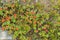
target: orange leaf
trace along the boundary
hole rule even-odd
[[[36,16],[33,16],[34,19],[36,19]]]
[[[45,30],[47,34],[48,31],[49,30]]]
[[[14,28],[15,27],[10,28],[13,30]]]
[[[8,28],[8,26],[5,27]]]
[[[7,21],[11,19],[8,15],[6,18]]]
[[[17,14],[14,14],[15,19],[17,16]]]
[[[6,0],[9,2],[10,2],[10,0]]]
[[[2,31],[6,30],[5,29],[5,27],[2,27]]]
[[[33,11],[30,13],[34,15],[36,13]]]
[[[13,4],[11,5],[12,9],[15,5]]]
[[[26,0],[21,0],[24,2],[26,2]]]
[[[36,30],[36,33],[38,33],[38,30]]]
[[[3,9],[1,8],[0,8],[1,11]]]
[[[43,28],[43,30],[46,30],[46,28]]]
[[[32,23],[36,24],[38,22],[35,21]]]
[[[5,19],[3,17],[2,22],[5,22]]]
[[[31,19],[30,21],[29,19],[29,23],[32,23]]]

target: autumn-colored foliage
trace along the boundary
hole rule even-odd
[[[47,9],[46,6],[42,4],[39,2],[38,2],[34,4],[30,4],[31,2],[29,4],[29,0],[21,0],[24,1],[22,2],[26,4],[22,5],[24,4],[19,4],[19,2],[17,1],[14,3],[10,3],[12,4],[8,3],[1,6],[4,6],[0,8],[0,23],[2,27],[2,30],[5,31],[5,30],[8,31],[9,34],[12,34],[14,40],[60,40],[60,6],[59,2],[60,4],[59,0],[57,3],[59,4],[55,5],[51,4]]]

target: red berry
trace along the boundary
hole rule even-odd
[[[19,30],[17,27],[16,30]]]

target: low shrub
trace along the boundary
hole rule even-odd
[[[17,2],[16,3],[10,4],[9,3],[4,5],[4,6],[0,8],[0,23],[2,27],[2,30],[5,31],[5,30],[8,31],[9,34],[13,34],[13,39],[20,40],[59,40],[60,38],[60,11],[59,13],[60,9],[60,5],[59,4],[57,5],[52,5],[47,7],[49,8],[45,8],[45,7],[46,6],[39,3],[33,4],[29,5],[31,4],[22,5]],[[24,2],[25,2],[25,1],[24,0]]]

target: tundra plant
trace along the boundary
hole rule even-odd
[[[14,39],[19,40],[59,40],[60,38],[60,5],[59,4],[57,5],[51,5],[47,7],[49,8],[45,8],[45,5],[43,5],[39,3],[31,4],[27,4],[23,5],[18,3],[19,2],[17,2],[10,4],[11,3],[6,4],[2,7],[0,9],[0,23],[2,27],[2,30],[5,31],[5,30],[8,31],[9,34],[13,34],[13,39],[16,40]],[[27,2],[25,0],[22,2]]]

